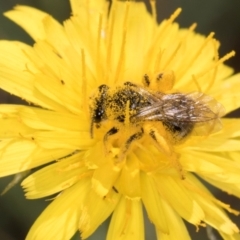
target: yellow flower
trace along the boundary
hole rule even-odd
[[[182,218],[197,227],[209,225],[218,230],[224,239],[240,239],[237,226],[230,220],[224,210],[238,214],[227,205],[217,200],[199,180],[198,176],[219,188],[240,197],[240,167],[239,163],[240,135],[238,119],[222,119],[223,129],[217,132],[223,104],[227,113],[239,107],[240,75],[231,75],[233,70],[222,63],[235,54],[230,53],[222,58],[218,56],[219,43],[214,39],[212,33],[205,37],[194,32],[195,24],[188,29],[179,29],[178,23],[173,23],[180,12],[180,8],[167,20],[158,25],[156,21],[155,1],[151,1],[153,15],[148,13],[144,4],[137,2],[113,1],[110,9],[107,0],[71,0],[72,17],[62,25],[45,13],[27,6],[20,6],[4,14],[24,28],[35,41],[33,47],[20,42],[0,41],[0,87],[5,90],[28,101],[31,106],[9,105],[0,105],[0,144],[1,160],[0,175],[4,176],[25,171],[49,163],[45,167],[26,178],[22,184],[28,199],[39,198],[59,193],[52,202],[36,221],[28,234],[27,239],[70,239],[78,229],[83,239],[87,238],[97,229],[100,224],[112,214],[107,239],[144,239],[143,205],[156,229],[157,238],[163,240],[190,239]],[[194,107],[193,115],[185,111],[191,121],[181,123],[183,116],[176,102],[172,102],[175,96],[179,96],[179,101],[191,102],[190,107]],[[168,104],[171,111],[179,111],[179,116],[175,113],[172,121],[169,116],[164,120],[159,116],[167,110],[158,110],[160,100],[170,97]],[[192,122],[196,116],[197,123]],[[200,124],[200,130],[195,132]]]

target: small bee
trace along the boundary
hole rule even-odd
[[[172,88],[174,79],[173,72],[165,72],[158,75],[155,82],[150,81],[150,77],[146,74],[143,78],[143,87],[130,82],[125,82],[124,84],[113,89],[106,85],[102,85],[98,87],[98,91],[93,97],[90,109],[91,113],[91,129],[90,131],[92,139],[94,134],[94,128],[100,128],[105,121],[112,121],[112,127],[107,130],[103,138],[104,144],[107,145],[107,141],[113,136],[118,134],[119,138],[123,133],[120,129],[130,128],[129,134],[125,139],[123,146],[120,146],[121,150],[121,159],[125,157],[128,150],[134,141],[141,139],[145,135],[149,136],[160,150],[168,156],[172,155],[173,150],[171,146],[180,143],[187,138],[190,134],[195,133],[199,135],[210,134],[220,129],[220,118],[223,114],[223,106],[211,97],[202,93],[196,92],[187,94],[178,92],[172,93],[162,93]]]

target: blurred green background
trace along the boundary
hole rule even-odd
[[[236,51],[237,55],[226,63],[233,67],[237,73],[240,71],[240,17],[239,13],[240,7],[240,1],[238,0],[183,0],[157,0],[158,14],[158,20],[160,21],[165,18],[169,17],[176,8],[181,7],[183,11],[177,20],[182,27],[188,27],[194,22],[198,22],[197,32],[207,35],[214,30],[215,36],[221,42],[220,57],[232,50]],[[37,217],[49,203],[46,199],[34,200],[25,200],[23,191],[19,185],[13,188],[5,195],[0,197],[0,240],[23,240],[32,224]],[[13,8],[16,5],[27,5],[35,7],[49,13],[61,22],[70,17],[70,8],[68,0],[0,0],[0,39],[17,40],[25,42],[29,44],[33,44],[32,40],[23,30],[7,19],[3,17],[2,13]],[[234,208],[240,210],[240,200],[237,199],[209,186],[216,197],[229,204]],[[0,90],[0,103],[21,103],[21,100]],[[194,240],[203,240],[207,239],[206,230],[202,228],[197,235],[196,230],[194,226],[189,226],[189,230]],[[104,223],[90,239],[94,239],[101,240],[105,239],[108,223]],[[146,240],[156,240],[153,226],[146,218]],[[0,179],[0,193],[4,188],[11,180],[12,176]],[[240,227],[240,219],[235,217],[234,219]],[[239,116],[238,110],[230,116]],[[80,239],[77,233],[73,240]]]

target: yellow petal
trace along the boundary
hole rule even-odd
[[[61,81],[53,78],[44,74],[37,74],[36,79],[35,86],[38,93],[40,93],[41,94],[35,95],[44,101],[46,105],[50,105],[52,110],[53,109],[59,111],[70,112],[77,113],[77,114],[81,112],[81,105],[79,100],[80,98],[76,98],[76,95],[71,92],[66,85],[67,84],[61,84]]]
[[[91,146],[94,142],[94,140],[90,138],[90,133],[88,132],[64,131],[37,131],[39,132],[35,132],[33,137],[37,144],[42,147],[48,149],[61,148],[65,148],[74,150],[79,149],[86,149]]]
[[[33,132],[33,130],[24,124],[20,119],[17,113],[22,107],[23,106],[15,105],[0,104],[0,127],[1,125],[0,131],[0,135],[1,139],[6,139],[17,138],[22,135],[31,135]]]
[[[238,108],[239,108],[240,96],[240,91],[239,93],[240,85],[240,74],[237,74],[227,79],[223,82],[215,93],[215,98],[223,105],[226,110],[226,113],[228,113]]]
[[[46,42],[50,44],[50,46],[54,48],[55,49],[57,54],[59,54],[60,57],[64,57],[64,53],[68,50],[69,46],[69,41],[65,33],[63,25],[62,25],[50,16],[47,16],[47,17],[43,19],[44,28],[46,33]]]
[[[4,15],[19,25],[36,41],[40,39],[44,39],[46,38],[46,34],[44,24],[44,19],[48,17],[49,19],[50,17],[52,22],[53,20],[55,24],[60,26],[60,24],[49,15],[44,12],[41,11],[31,7],[25,6],[18,6],[14,8],[16,9],[4,13]]]
[[[174,179],[174,178],[155,174],[155,175],[151,176],[153,177],[155,181],[156,187],[161,196],[181,217],[185,219],[189,222],[195,225],[198,225],[204,219],[205,215],[202,209],[191,194],[191,191],[189,191],[182,185],[182,181],[185,181],[179,178]],[[175,200],[179,198],[179,201]]]
[[[101,223],[107,219],[114,210],[119,201],[121,195],[116,193],[113,189],[106,198],[103,198],[99,197],[99,195],[89,188],[90,192],[88,194],[82,207],[82,213],[79,219],[79,231],[80,229],[82,239],[85,239],[91,235],[97,228]]]
[[[73,17],[72,19],[65,22],[64,25],[69,44],[75,48],[70,48],[64,45],[64,46],[59,45],[55,45],[55,49],[57,46],[57,51],[63,58],[67,63],[67,68],[70,69],[70,73],[74,74],[74,78],[72,80],[72,84],[73,88],[79,85],[79,88],[73,90],[76,93],[82,89],[82,85],[85,84],[90,90],[89,94],[91,95],[93,89],[94,91],[102,82],[102,74],[101,63],[99,62],[100,54],[102,59],[105,59],[106,51],[105,47],[105,43],[103,39],[99,37],[101,41],[101,45],[99,42],[98,50],[98,54],[96,54],[96,48],[92,47],[96,44],[96,38],[93,37],[91,32],[89,28],[85,28],[82,20],[77,17]],[[98,22],[94,25],[95,30],[94,35],[98,32],[97,28],[99,24]],[[67,51],[62,51],[67,47]],[[79,82],[78,79],[83,79]],[[80,98],[82,94],[81,92]]]
[[[234,233],[238,233],[239,231],[238,227],[229,219],[227,215],[222,209],[223,206],[230,212],[237,214],[237,211],[231,210],[229,206],[230,205],[225,205],[216,200],[214,203],[214,198],[210,195],[208,191],[205,187],[196,177],[192,175],[188,175],[187,182],[185,182],[186,186],[193,186],[192,193],[193,196],[196,200],[203,210],[205,214],[205,217],[204,222],[205,222],[216,229],[220,230],[219,231],[229,235],[233,235]],[[193,189],[195,188],[196,190],[198,186],[199,190],[199,194]],[[190,179],[191,183],[187,183]],[[205,193],[201,195],[201,191]],[[219,203],[220,207],[218,205]]]
[[[58,110],[62,111],[62,109],[76,113],[81,112],[82,108],[81,109],[82,98],[80,97],[82,93],[81,91],[82,87],[79,83],[75,86],[78,81],[75,80],[81,76],[81,72],[76,71],[67,63],[66,59],[64,59],[57,54],[55,49],[45,42],[38,41],[38,43],[34,45],[34,49],[32,51],[28,51],[26,54],[41,72],[37,73],[34,77],[35,95],[38,90],[43,95],[36,95],[43,101],[47,104],[51,103],[52,106],[51,109]],[[42,98],[41,96],[46,96]]]
[[[102,7],[102,6],[106,5],[106,1],[104,0],[93,1],[83,0],[81,2],[77,0],[70,0],[71,8],[74,15],[79,15],[86,14],[86,11],[91,17],[91,14],[94,18],[94,15],[95,11],[99,11]],[[87,12],[86,8],[90,9]]]
[[[70,239],[78,229],[78,222],[82,211],[84,198],[85,200],[89,191],[90,185],[90,180],[84,179],[79,182],[73,186],[69,188],[59,195],[57,197],[45,210],[38,218],[34,224],[31,228],[27,236],[26,240],[51,240],[55,239],[62,240]]]
[[[139,165],[139,159],[134,154],[130,154],[127,158],[127,160],[123,167],[121,171],[121,173],[117,181],[115,186],[119,192],[125,196],[130,198],[131,199],[139,199],[141,196],[140,174]]]
[[[171,229],[169,225],[168,218],[163,210],[162,202],[163,200],[160,196],[153,181],[153,179],[146,174],[142,173],[141,176],[142,197],[142,200],[147,211],[149,219],[152,221],[156,228],[160,230],[162,233],[169,234],[170,230]]]
[[[88,120],[84,120],[84,116],[80,115],[77,116],[72,114],[59,112],[50,111],[38,108],[26,107],[22,106],[24,107],[18,107],[20,120],[26,124],[28,126],[35,129],[54,130],[64,130],[77,131],[88,130],[89,128],[89,122],[86,121]],[[12,104],[11,106],[8,107],[12,107]]]
[[[217,135],[215,136],[211,136],[211,138],[209,138],[201,142],[200,142],[195,146],[189,147],[189,149],[199,151],[219,152],[240,151],[240,140],[236,139],[233,139],[221,138],[221,135]]]
[[[108,232],[107,239],[108,240],[130,240],[135,239],[140,240],[144,240],[144,224],[143,219],[142,206],[141,201],[135,200],[130,200],[123,197],[121,197],[121,199],[116,208],[113,214]]]
[[[160,230],[162,229],[156,229],[157,233],[157,239],[160,240],[176,240],[178,239],[191,240],[191,237],[190,237],[185,225],[183,221],[176,212],[176,211],[173,210],[171,206],[170,206],[164,201],[162,201],[162,206],[164,214],[165,212],[165,217],[167,224],[169,227],[169,233],[165,233]]]
[[[92,186],[94,190],[98,193],[100,197],[105,197],[107,194],[113,187],[117,178],[118,178],[121,168],[115,165],[112,159],[107,158],[106,161],[106,163],[95,170],[92,179]]]
[[[81,162],[84,152],[79,152],[81,153],[76,153],[71,156],[62,159],[57,162],[50,165],[32,174],[23,181],[21,185],[24,189],[26,193],[26,197],[30,199],[45,197],[61,191],[72,186],[76,182],[80,180],[83,175],[87,173],[87,168]]]
[[[234,195],[240,198],[240,190],[239,181],[237,182],[232,183],[232,182],[219,181],[219,178],[212,177],[207,177],[203,175],[200,174],[201,177],[208,182],[214,186],[222,190],[231,195]]]
[[[55,103],[55,106],[51,101],[50,103],[46,101],[46,96],[42,98],[43,94],[38,93],[35,84],[37,84],[37,76],[41,75],[39,71],[42,69],[35,67],[35,62],[30,59],[29,55],[33,56],[33,50],[31,47],[19,42],[14,42],[0,41],[0,87],[5,90],[24,99],[29,102],[43,107],[48,109],[52,109],[62,111],[67,111],[65,106],[63,104]],[[62,85],[59,79],[59,85],[64,89]]]
[[[190,151],[184,150],[181,154],[181,162],[184,168],[185,169],[189,171],[198,173],[207,176],[215,177],[220,180],[231,182],[233,183],[240,180],[240,168],[239,164],[233,161],[230,161],[229,158],[220,156],[216,153],[215,154],[211,153],[202,152],[194,151]],[[236,177],[239,176],[239,178]]]
[[[156,27],[156,23],[154,19],[148,14],[145,4],[141,2],[136,3],[132,1],[127,3],[122,1],[114,1],[112,8],[115,10],[111,11],[114,15],[110,15],[111,23],[115,25],[112,26],[112,40],[114,43],[112,51],[111,62],[109,62],[109,67],[112,71],[113,76],[110,76],[110,81],[124,81],[127,79],[131,79],[135,82],[140,83],[144,74],[146,73],[146,68],[149,63],[149,59],[148,56],[145,56],[151,45],[153,38],[153,31]],[[131,66],[124,69],[124,71],[121,71],[121,63],[124,63],[125,66]],[[142,29],[145,29],[143,34]]]
[[[239,165],[240,161],[240,152],[228,152],[227,155],[227,157],[235,162],[237,162]],[[225,154],[227,153],[222,153],[224,156],[225,158]]]
[[[1,153],[0,158],[0,176],[5,176],[19,172],[25,171],[52,161],[64,156],[66,156],[71,153],[69,150],[56,148],[49,150],[46,149],[44,150],[37,146],[34,141],[25,139],[20,137],[20,140],[6,140],[0,142],[0,149]]]
[[[73,16],[70,21],[66,21],[64,25],[68,36],[72,46],[77,47],[76,51],[83,49],[86,54],[87,60],[86,58],[87,63],[94,61],[95,62],[91,64],[91,68],[95,68],[98,67],[99,61],[98,54],[101,53],[105,54],[106,51],[102,51],[103,49],[106,50],[105,42],[106,34],[108,26],[108,9],[109,5],[107,1],[102,0],[96,1],[88,1],[84,0],[80,2],[76,0],[70,1],[73,13]],[[91,56],[91,59],[88,57]]]
[[[239,130],[240,123],[240,119],[234,118],[225,118],[221,119],[223,127],[222,129],[217,135],[218,137],[218,135],[222,137],[231,138],[239,137],[240,135],[240,128]]]
[[[33,76],[29,69],[32,71],[36,71],[35,68],[24,53],[26,50],[26,52],[31,48],[24,43],[16,42],[4,41],[0,41],[0,87],[6,91],[18,96],[23,99],[40,105],[43,103],[34,96]]]
[[[88,166],[89,169],[96,169],[106,164],[107,161],[108,163],[108,160],[103,150],[104,149],[104,145],[102,141],[98,141],[97,143],[92,146],[92,148],[89,148],[86,152],[85,162],[86,166]],[[112,161],[112,157],[110,154],[109,159],[111,161]]]

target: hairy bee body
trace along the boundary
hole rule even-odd
[[[123,123],[125,120],[125,112],[128,101],[129,103],[129,110],[131,115],[130,118],[130,122],[133,124],[137,124],[132,117],[140,112],[143,108],[151,106],[151,103],[146,97],[135,90],[128,84],[130,83],[125,83],[125,85],[117,88],[114,92],[110,93],[111,90],[105,85],[101,85],[99,88],[99,96],[95,99],[93,111],[92,115],[93,119],[92,119],[94,123],[100,123],[105,120],[115,120]]]
[[[121,128],[127,125],[136,129],[136,132],[131,134],[126,141],[122,151],[124,156],[133,141],[141,138],[146,134],[151,137],[161,150],[162,137],[168,136],[166,142],[170,141],[174,144],[179,143],[192,133],[196,129],[200,129],[200,135],[209,134],[220,129],[221,124],[219,119],[223,111],[223,106],[210,96],[198,92],[188,93],[165,93],[151,89],[147,86],[140,86],[130,82],[125,82],[124,84],[113,89],[105,85],[99,86],[98,91],[92,98],[91,113],[91,135],[93,138],[94,128],[100,128],[102,123],[106,121],[110,121],[117,124],[109,129],[104,136],[104,143],[108,140],[110,136],[121,133]],[[157,126],[158,122],[167,134],[161,133]]]

